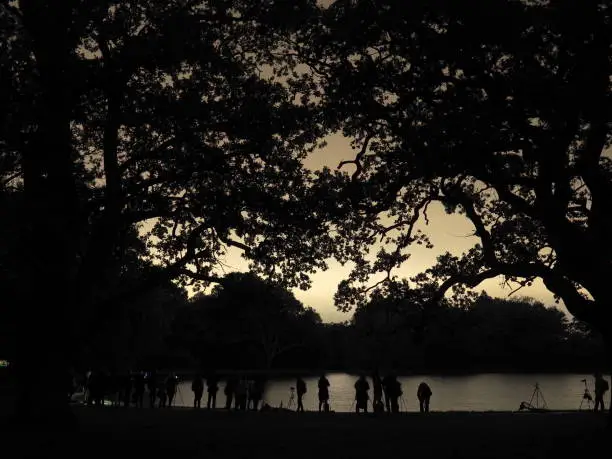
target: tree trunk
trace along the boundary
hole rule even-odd
[[[22,256],[20,262],[16,268],[19,272],[21,297],[15,298],[17,334],[17,346],[14,369],[17,383],[16,408],[14,423],[16,427],[38,427],[53,430],[74,426],[74,418],[67,401],[67,384],[71,359],[71,351],[74,347],[73,338],[78,290],[74,280],[78,262],[76,247],[78,239],[75,229],[75,214],[69,188],[51,174],[49,179],[44,178],[45,165],[41,165],[40,150],[26,157],[24,164],[26,206],[24,210],[24,226],[19,243]]]
[[[610,385],[611,387],[608,393],[609,397],[608,418],[608,427],[612,428],[612,367],[612,333],[610,331],[604,334],[604,341],[606,344],[606,353],[608,365],[608,368],[610,372]],[[605,401],[605,394],[604,399]]]
[[[65,303],[70,303],[69,299],[56,294],[57,287],[51,291],[44,289],[37,290],[21,303],[18,312],[18,344],[14,368],[17,385],[16,401],[13,425],[17,428],[38,428],[57,431],[75,427],[75,418],[69,405],[67,396],[70,373],[70,328],[64,312],[68,310]]]

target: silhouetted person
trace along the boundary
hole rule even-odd
[[[226,397],[225,407],[227,410],[231,409],[237,382],[234,376],[229,376],[226,381],[224,389],[224,393]]]
[[[369,384],[366,379],[365,376],[361,375],[354,385],[355,391],[355,397],[356,403],[355,408],[358,414],[362,410],[367,413],[367,406],[369,398],[369,394],[368,393],[370,388]]]
[[[430,399],[432,395],[432,391],[428,384],[421,382],[418,387],[417,392],[417,397],[419,401],[420,412],[422,413],[429,412]]]
[[[121,383],[119,375],[116,374],[114,369],[108,376],[107,384],[108,394],[110,400],[113,406],[119,406],[120,402],[121,394]]]
[[[601,407],[601,411],[605,411],[604,395],[609,389],[609,385],[607,381],[602,377],[601,373],[598,372],[594,374],[595,380],[595,401],[594,410],[595,412],[599,411],[599,407]]]
[[[76,391],[77,384],[76,379],[76,374],[72,368],[67,374],[66,372],[65,387],[67,399],[67,402],[70,403],[74,394]]]
[[[90,370],[86,372],[85,379],[85,393],[86,391],[85,399],[87,406],[91,406],[93,405],[92,384],[94,380],[93,376],[93,372]]]
[[[103,404],[103,402],[105,387],[104,374],[100,371],[96,371],[91,373],[88,379],[88,399],[87,404],[90,406],[94,405],[99,406]]]
[[[157,394],[159,401],[159,408],[163,408],[167,406],[167,394],[165,385],[161,385],[163,386],[158,389],[158,394]]]
[[[167,377],[165,381],[165,388],[168,401],[168,406],[172,406],[174,399],[176,394],[178,381],[176,375],[172,371]]]
[[[296,411],[299,412],[303,412],[304,411],[303,402],[303,397],[307,390],[306,384],[304,380],[300,377],[298,377],[296,382],[297,402],[297,407]]]
[[[247,394],[247,381],[242,378],[237,382],[235,389],[235,408],[238,410],[246,410]]]
[[[319,403],[318,407],[319,413],[323,408],[326,413],[329,409],[329,388],[330,384],[327,378],[323,374],[318,381],[318,395]]]
[[[207,391],[208,395],[207,406],[208,409],[216,409],[216,395],[218,391],[218,378],[215,373],[211,373],[207,379],[206,383],[207,385]]]
[[[126,373],[128,374],[123,375],[122,380],[122,397],[125,408],[129,406],[132,398],[133,385],[133,381],[132,377],[131,372]]]
[[[252,403],[252,410],[256,412],[259,408],[259,404],[263,397],[265,389],[265,382],[264,378],[260,376],[260,377],[255,378],[251,387],[252,393],[251,397]]]
[[[397,378],[394,374],[387,375],[383,384],[383,389],[386,396],[386,400],[388,404],[388,412],[393,413],[399,413],[399,399],[402,395],[401,384]]]
[[[155,403],[157,398],[157,374],[155,370],[152,370],[147,376],[146,382],[149,395],[149,407],[155,407]]]
[[[393,392],[393,387],[395,383],[395,379],[393,375],[389,373],[382,379],[381,383],[383,391],[385,401],[385,405],[387,412],[391,412],[391,400],[390,393]]]
[[[200,374],[196,374],[192,382],[191,388],[194,394],[194,408],[201,408],[201,400],[203,395],[204,387],[204,382],[202,377]]]
[[[378,372],[379,371],[375,371],[372,376],[373,388],[373,408],[375,412],[379,412],[384,411],[383,396],[383,392],[382,381]]]
[[[145,378],[143,373],[139,371],[134,376],[134,397],[135,405],[140,408],[143,407],[145,387]]]

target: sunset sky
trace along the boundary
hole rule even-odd
[[[480,240],[473,235],[474,227],[465,217],[458,215],[446,215],[440,204],[432,204],[428,212],[429,226],[426,226],[424,221],[420,221],[420,228],[428,233],[435,248],[429,249],[416,245],[411,250],[412,256],[395,274],[401,277],[410,277],[433,265],[438,255],[447,251],[459,254],[470,248]],[[326,322],[337,322],[350,319],[352,314],[338,312],[333,303],[333,297],[339,282],[349,274],[350,266],[342,266],[334,261],[330,261],[328,270],[314,274],[312,287],[309,291],[294,290],[296,297],[306,305],[315,308]],[[311,155],[304,165],[311,169],[316,169],[325,166],[335,169],[343,159],[352,159],[355,153],[351,148],[348,139],[338,134],[328,138],[327,146]],[[531,287],[526,287],[515,295],[530,296],[548,305],[554,305],[553,296],[539,280]],[[502,288],[500,278],[494,278],[482,283],[478,290],[485,290],[492,296],[507,297],[511,290]],[[247,271],[247,263],[240,255],[240,251],[236,249],[229,252],[225,260],[229,270]],[[349,173],[353,171],[346,166]],[[561,310],[566,310],[560,305]]]

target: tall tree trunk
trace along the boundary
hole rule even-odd
[[[47,429],[64,428],[75,424],[67,399],[67,387],[77,300],[76,272],[79,264],[78,247],[78,212],[72,173],[70,138],[70,128],[59,108],[55,118],[49,106],[47,116],[43,117],[38,138],[24,158],[24,186],[25,204],[23,212],[23,228],[19,244],[22,255],[19,266],[21,298],[16,299],[17,337],[18,342],[15,363],[15,374],[17,383],[15,426],[43,426]]]
[[[612,331],[609,330],[608,332],[604,334],[604,341],[606,344],[606,354],[608,366],[610,373],[610,385],[611,387],[608,393],[609,397],[608,418],[608,427],[612,428]]]
[[[55,430],[75,427],[75,419],[67,400],[70,362],[70,337],[69,328],[64,321],[66,308],[62,303],[71,302],[63,295],[57,295],[57,289],[48,290],[41,288],[24,300],[19,307],[18,332],[18,345],[14,368],[17,384],[17,388],[14,423],[15,427],[51,429]],[[36,289],[49,285],[45,282],[37,285]]]

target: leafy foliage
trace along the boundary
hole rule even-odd
[[[321,318],[315,311],[302,305],[289,291],[277,285],[264,281],[250,273],[232,273],[227,275],[222,284],[214,289],[210,296],[200,296],[178,315],[175,325],[175,338],[206,366],[226,368],[272,368],[280,358],[289,355],[299,359],[299,363],[293,362],[294,367],[305,364],[303,360],[307,353],[295,353],[301,350],[317,351],[316,329],[321,323]],[[291,361],[285,360],[285,365],[291,365]]]
[[[278,81],[274,73],[292,75],[294,62],[274,53],[281,34],[289,34],[295,23],[280,20],[288,5],[264,1],[108,1],[69,0],[62,3],[23,0],[1,4],[0,21],[3,38],[0,51],[3,111],[0,115],[1,190],[24,190],[25,203],[7,217],[25,229],[16,244],[26,261],[16,269],[20,279],[45,278],[56,293],[76,291],[75,305],[99,300],[108,276],[121,267],[116,264],[127,234],[135,229],[146,246],[141,258],[160,267],[141,285],[143,290],[173,277],[197,290],[221,279],[220,261],[229,248],[240,248],[260,273],[291,286],[308,287],[308,273],[323,266],[328,244],[314,242],[326,238],[325,226],[315,224],[310,212],[309,178],[300,161],[316,146],[324,126],[309,114],[309,107],[295,103],[295,89]],[[312,5],[306,0],[291,7],[295,20]]]
[[[356,367],[377,368],[399,368],[413,372],[432,371],[566,371],[570,368],[588,371],[600,367],[605,360],[601,337],[583,324],[571,323],[558,309],[545,307],[540,303],[524,298],[512,300],[495,299],[483,294],[465,308],[444,304],[420,309],[411,304],[388,298],[378,298],[356,310],[351,325],[353,335],[348,349],[361,357],[351,363]],[[578,331],[583,326],[587,333]]]
[[[486,279],[499,276],[519,288],[541,277],[548,289],[564,301],[571,313],[610,333],[610,294],[607,284],[612,274],[609,234],[612,229],[612,162],[610,151],[612,8],[609,1],[578,2],[533,2],[500,0],[488,2],[360,0],[335,2],[323,12],[317,33],[307,32],[311,45],[298,49],[304,61],[316,70],[321,106],[332,124],[353,140],[358,152],[354,160],[342,163],[353,167],[352,175],[326,170],[320,176],[321,186],[343,199],[330,213],[337,225],[337,258],[355,263],[355,269],[337,294],[337,304],[346,309],[367,300],[372,276],[387,282],[395,282],[391,271],[408,259],[413,244],[430,245],[426,235],[416,230],[416,223],[426,219],[429,203],[440,201],[448,212],[459,212],[472,222],[480,243],[463,255],[443,254],[433,268],[411,280],[411,287],[428,298],[439,299],[452,286],[459,297]],[[373,242],[382,242],[384,247],[373,260],[369,252]]]

